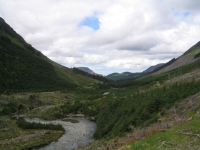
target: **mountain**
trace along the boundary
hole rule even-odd
[[[116,81],[117,80],[132,79],[140,77],[144,77],[144,75],[149,75],[149,73],[152,73],[152,75],[155,75],[164,73],[169,71],[172,70],[185,66],[189,64],[191,64],[195,62],[200,59],[200,42],[198,42],[188,50],[182,55],[176,59],[176,58],[171,59],[170,61],[164,64],[158,64],[154,66],[152,66],[147,69],[141,73],[134,73],[126,72],[119,74],[121,73],[113,73],[106,76],[107,79],[114,80]]]
[[[99,74],[97,74],[92,71],[92,74],[91,71],[89,68],[85,70],[89,71],[87,72],[82,70],[74,67],[73,69],[72,67],[72,69],[74,73],[83,75],[89,77],[93,79],[95,79],[102,82],[103,83],[107,83],[110,81],[108,79],[103,76]]]
[[[31,91],[46,91],[63,89],[74,88],[78,86],[90,84],[94,83],[99,81],[90,78],[83,75],[74,73],[71,69],[60,65],[46,57],[41,52],[37,50],[29,44],[18,34],[1,18],[0,19],[0,78],[0,93],[8,92]]]
[[[155,72],[154,75],[156,74],[160,74],[171,70],[176,69],[183,66],[193,63],[198,60],[200,59],[200,41],[198,42],[193,46],[189,49],[182,55],[176,59],[175,58],[173,59],[169,62],[167,63],[169,64],[160,69]]]
[[[78,69],[93,75],[96,75],[96,73],[92,71],[92,70],[87,67],[75,67]]]
[[[107,79],[116,81],[119,80],[124,80],[128,79],[137,78],[142,76],[146,74],[147,73],[134,73],[128,72],[125,72],[121,73],[113,73],[106,76]]]
[[[144,71],[142,72],[144,73],[148,73],[152,72],[158,68],[159,68],[165,64],[163,63],[161,63],[150,67]]]

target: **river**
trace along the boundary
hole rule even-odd
[[[35,122],[46,123],[58,124],[62,125],[66,132],[63,135],[58,141],[50,144],[42,148],[39,149],[42,150],[71,150],[79,148],[77,147],[82,147],[87,145],[93,141],[94,141],[93,136],[93,135],[96,130],[96,123],[87,119],[88,118],[80,117],[70,117],[70,119],[72,119],[76,121],[76,123],[66,122],[67,121],[58,120],[48,121],[35,118],[26,118],[24,119],[28,122]]]

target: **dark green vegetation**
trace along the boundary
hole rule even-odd
[[[26,113],[31,110],[37,107],[46,105],[49,104],[45,102],[40,100],[38,96],[34,95],[30,95],[30,96],[24,99],[25,98],[16,99],[12,97],[13,98],[9,99],[1,97],[2,103],[0,109],[0,114],[3,115],[7,115],[11,116],[17,114],[22,114]]]
[[[89,74],[96,74],[96,73],[87,67],[77,67],[75,68],[85,72]]]
[[[71,88],[75,87],[75,85],[67,82],[63,82],[63,80],[59,78],[54,69],[53,65],[36,56],[34,56],[29,52],[14,44],[9,41],[4,41],[0,40],[0,61],[1,59],[0,66],[0,93],[7,92],[33,91],[36,90],[44,91],[46,90],[50,91],[63,88]]]
[[[97,124],[98,129],[94,136],[95,138],[112,137],[122,135],[127,132],[131,130],[130,125],[138,127],[145,127],[157,121],[159,113],[164,113],[164,110],[169,108],[179,102],[183,99],[200,91],[200,82],[190,81],[192,82],[182,82],[174,84],[169,86],[165,86],[158,88],[152,88],[151,90],[143,89],[147,91],[141,91],[133,86],[133,88],[129,87],[129,89],[112,89],[109,95],[103,97],[101,92],[101,94],[95,93],[96,97],[93,97],[92,99],[84,97],[86,99],[83,101],[76,101],[72,103],[67,103],[62,106],[61,107],[63,114],[70,113],[82,113],[90,116],[94,116]]]
[[[119,74],[121,73],[113,73],[109,75],[106,76],[107,79],[116,81],[120,80],[135,79],[136,79],[143,76],[149,74],[147,73],[137,73],[123,72],[124,73]]]
[[[23,129],[41,129],[56,130],[63,130],[64,132],[64,128],[60,125],[48,124],[44,124],[32,122],[33,123],[27,122],[23,119],[21,118],[19,119],[18,119],[16,123],[17,123],[18,127],[22,128]]]
[[[19,35],[7,24],[5,22],[1,17],[0,19],[0,78],[0,93],[22,92],[29,91],[52,91],[64,89],[75,88],[81,85],[93,84],[97,81],[85,76],[75,73],[71,70],[67,68],[57,64],[49,59],[40,52],[24,41],[24,39]]]
[[[104,77],[100,75],[91,74],[76,68],[74,68],[72,69],[74,73],[83,75],[97,80],[101,81],[105,83],[109,82],[109,80]]]

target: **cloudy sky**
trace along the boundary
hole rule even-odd
[[[31,45],[56,62],[70,68],[73,67],[88,67],[97,73],[105,75],[115,72],[121,73],[125,71],[136,72],[142,71],[153,65],[166,62],[173,58],[176,58],[200,40],[200,0],[0,0],[0,16]]]

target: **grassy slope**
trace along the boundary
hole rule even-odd
[[[145,75],[146,74],[148,73],[128,73],[130,74],[122,73],[113,73],[105,77],[107,78],[107,79],[116,81],[121,80],[126,80],[131,79],[138,78]]]
[[[139,141],[133,143],[129,149],[136,150],[149,150],[162,149],[162,150],[166,149],[181,150],[196,149],[200,148],[199,135],[200,137],[200,127],[199,129],[200,122],[200,118],[196,119],[194,119],[190,121],[184,123],[180,125],[178,125],[167,131],[163,133],[163,132],[153,134]]]

